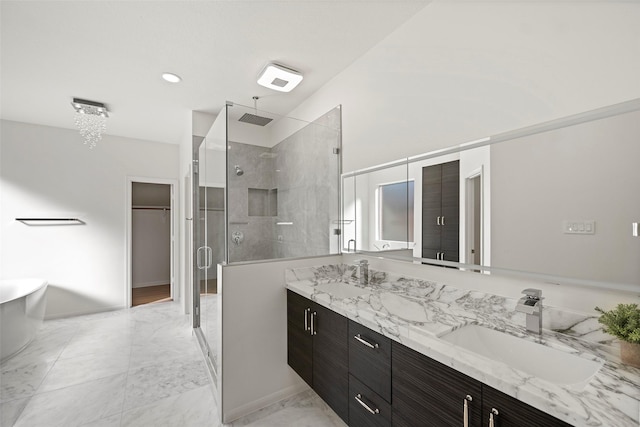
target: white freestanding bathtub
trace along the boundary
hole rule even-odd
[[[0,361],[6,360],[26,347],[33,339],[44,318],[45,306],[45,293],[48,282],[40,279],[12,279],[10,280],[0,280]]]

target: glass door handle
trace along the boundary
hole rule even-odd
[[[207,252],[207,264],[205,268],[209,269],[212,265],[213,257],[213,252],[211,247],[206,246],[205,249]]]
[[[200,247],[197,249],[196,258],[197,269],[202,269],[207,268],[202,265],[202,263],[201,250],[205,250],[207,248],[203,246],[204,247]]]

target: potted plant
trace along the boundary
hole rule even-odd
[[[615,336],[621,340],[621,359],[623,363],[640,368],[640,309],[637,304],[619,304],[614,310],[607,311],[595,306],[595,310],[601,314],[598,321],[605,326],[603,331]]]

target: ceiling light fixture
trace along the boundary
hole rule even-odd
[[[89,145],[89,148],[94,148],[101,139],[106,130],[106,120],[109,116],[107,107],[102,103],[75,98],[73,98],[72,105],[75,111],[75,123],[78,128],[81,135],[85,140],[84,144]]]
[[[297,86],[302,81],[303,77],[301,73],[285,66],[273,63],[268,63],[261,72],[258,77],[257,83],[265,87],[282,92],[289,92]]]
[[[171,73],[163,73],[162,76],[163,79],[168,82],[173,83],[178,83],[182,81],[182,78],[179,76],[175,74]]]

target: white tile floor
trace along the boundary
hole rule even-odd
[[[196,340],[192,333],[189,316],[182,315],[177,304],[168,302],[141,306],[130,309],[45,322],[36,339],[21,353],[0,365],[0,425],[21,427],[92,426],[106,427],[129,426],[178,427],[219,426],[219,418],[205,366]],[[233,426],[345,426],[313,392],[309,391],[234,422]]]

